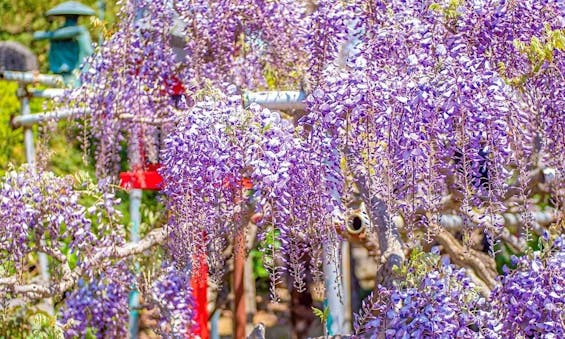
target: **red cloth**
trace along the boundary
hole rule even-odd
[[[150,164],[144,169],[134,169],[130,172],[120,172],[120,187],[127,189],[159,190],[162,188],[163,179],[157,171],[161,164]]]
[[[190,338],[199,337],[202,339],[210,339],[210,332],[208,326],[208,316],[209,318],[207,307],[207,287],[208,269],[206,259],[202,256],[199,261],[199,266],[197,272],[193,272],[191,280],[192,293],[195,305],[194,324],[188,336]]]

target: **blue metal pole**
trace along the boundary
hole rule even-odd
[[[142,189],[132,189],[129,194],[130,198],[130,216],[131,220],[130,241],[133,242],[138,242],[140,238],[139,233],[139,228],[141,220],[140,210],[142,195]],[[139,330],[139,291],[133,288],[129,296],[129,307],[130,311],[129,322],[129,331],[131,339],[137,339]]]
[[[213,314],[211,320],[211,327],[210,325],[211,330],[210,335],[210,339],[220,339],[219,331],[219,327],[220,311],[218,308]]]

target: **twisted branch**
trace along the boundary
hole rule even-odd
[[[120,259],[140,254],[156,245],[162,244],[168,235],[168,230],[162,227],[151,230],[143,239],[136,243],[130,242],[120,246],[110,246],[98,248],[94,254],[88,257],[72,271],[66,257],[59,249],[42,246],[39,250],[51,256],[61,263],[62,277],[59,282],[47,283],[36,283],[20,284],[19,279],[15,276],[0,278],[0,288],[4,288],[7,291],[19,295],[23,295],[32,299],[38,299],[62,295],[65,292],[74,287],[80,277],[85,273],[87,269],[95,266],[101,269],[105,268],[111,264],[110,260]]]

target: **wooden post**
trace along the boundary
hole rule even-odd
[[[234,293],[235,297],[234,306],[234,338],[245,338],[246,322],[245,294],[244,285],[244,275],[246,239],[245,238],[245,228],[241,227],[237,232],[234,245]]]

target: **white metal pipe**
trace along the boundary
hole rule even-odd
[[[333,243],[323,246],[323,265],[325,293],[324,307],[329,308],[329,314],[326,320],[326,326],[327,334],[331,336],[335,335],[346,334],[346,323],[343,285],[342,281],[341,260],[341,242],[336,239]]]
[[[266,108],[274,110],[305,110],[304,100],[307,95],[301,91],[273,91],[271,92],[249,92],[244,95],[244,102],[246,106],[252,103],[256,103]],[[83,109],[65,109],[54,111],[49,111],[31,115],[15,117],[12,121],[12,126],[16,128],[19,127],[25,127],[51,120],[58,120],[74,116],[90,115],[91,111],[87,108]],[[59,92],[53,90],[48,92],[44,91],[42,92],[54,94]],[[124,118],[133,118],[133,116],[124,116]]]
[[[26,161],[28,164],[33,165],[35,161],[35,153],[33,136],[33,132],[31,126],[27,126],[24,130],[24,142]],[[21,118],[26,118],[31,116],[30,111],[29,98],[25,96],[20,98],[21,110]]]
[[[352,318],[353,314],[352,309],[352,273],[353,275],[351,264],[351,246],[349,242],[343,240],[341,250],[342,258],[341,263],[343,279],[342,278],[344,295],[343,293],[344,314],[343,331],[346,334],[351,333],[353,320]]]
[[[491,219],[497,223],[502,224],[506,227],[516,227],[524,223],[525,215],[513,213],[502,213],[504,214],[484,215],[487,221]],[[452,214],[442,214],[439,221],[441,226],[449,230],[456,230],[464,226],[464,220],[461,216]],[[547,211],[539,211],[531,212],[531,215],[536,224],[544,226],[549,224],[555,220],[555,210],[549,210]],[[400,227],[404,227],[403,220],[397,225]],[[533,229],[538,233],[539,229]],[[476,223],[472,219],[471,222]],[[476,214],[477,218],[480,215]]]
[[[267,108],[274,110],[295,110],[304,111],[306,107],[305,103],[306,93],[302,91],[266,91],[264,92],[249,92],[244,95],[244,106],[247,107],[252,103],[256,103]]]
[[[47,89],[28,89],[28,94],[32,96],[32,97],[47,98],[54,98],[63,96],[66,90],[65,89],[57,88],[49,88]]]
[[[62,76],[54,75],[41,74],[37,72],[26,72],[4,71],[0,71],[0,79],[8,81],[15,81],[24,84],[41,84],[49,86],[60,86],[64,84]]]
[[[12,119],[12,126],[15,128],[20,127],[24,127],[24,128],[33,126],[33,125],[48,121],[54,120],[58,120],[70,117],[85,115],[89,115],[91,113],[89,109],[64,109],[60,110],[54,111],[49,111],[35,114],[27,115],[17,116]]]

